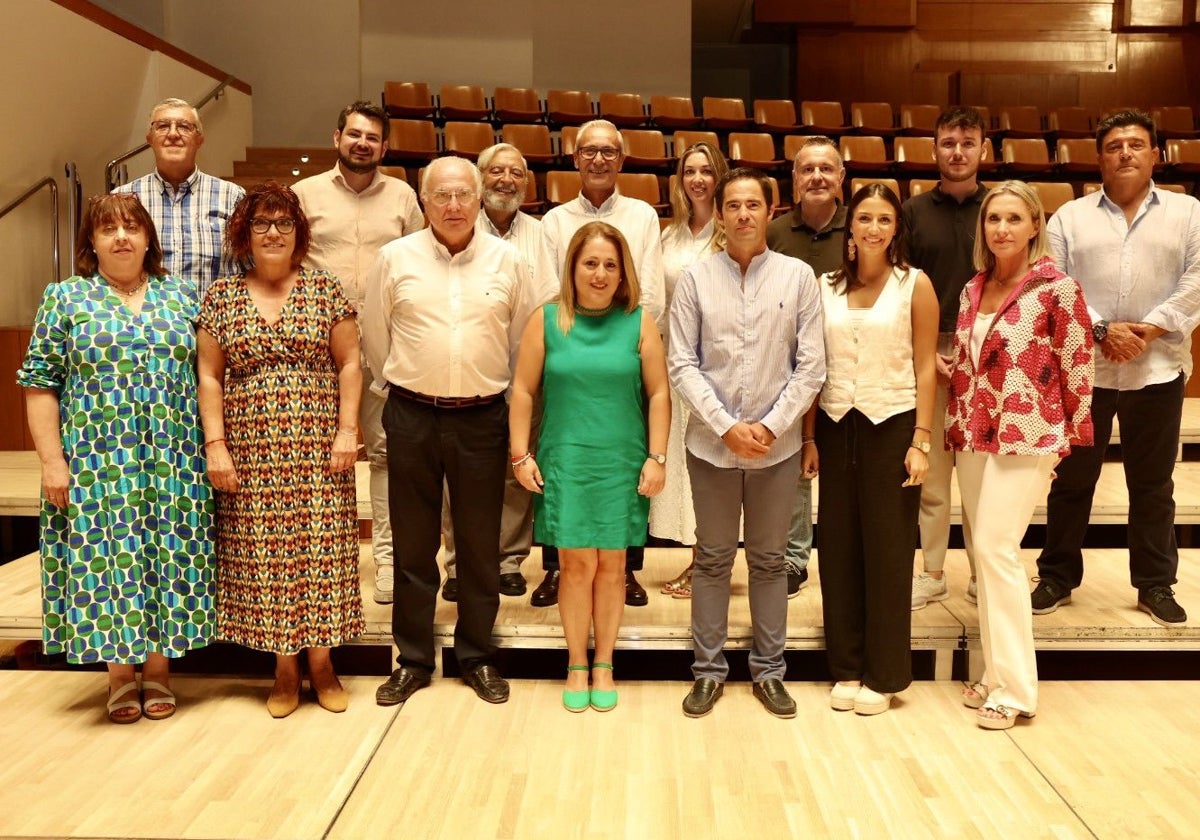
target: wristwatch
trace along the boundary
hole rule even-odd
[[[1103,343],[1108,335],[1109,320],[1101,320],[1092,325],[1092,335],[1095,343]]]
[[[931,450],[931,444],[927,441],[911,441],[910,446],[925,454],[929,454]]]
[[[648,458],[653,460],[661,465],[665,465],[666,460],[666,455],[664,454],[649,453]]]

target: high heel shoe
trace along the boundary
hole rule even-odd
[[[348,707],[348,693],[335,676],[334,680],[335,684],[333,688],[320,689],[313,681],[310,673],[310,684],[316,696],[317,701],[320,706],[330,712],[339,713],[346,711]]]
[[[584,711],[588,708],[590,701],[590,691],[586,687],[585,689],[576,691],[564,690],[562,694],[562,700],[564,708],[568,711],[574,713],[580,713]],[[568,665],[568,672],[575,671],[589,671],[589,666],[585,665]]]
[[[618,693],[616,689],[606,690],[598,690],[594,688],[590,692],[590,707],[598,711],[605,712],[610,711],[617,706],[618,699]],[[614,669],[611,663],[593,662],[592,669],[605,669],[611,672]]]
[[[272,717],[278,719],[286,717],[293,713],[298,708],[300,701],[300,691],[302,683],[298,676],[295,693],[285,694],[278,691],[279,679],[276,680],[266,704],[268,711]]]

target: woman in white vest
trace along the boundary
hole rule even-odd
[[[831,708],[869,715],[887,711],[893,695],[911,683],[909,584],[917,541],[920,488],[927,470],[934,402],[938,301],[928,276],[905,263],[900,199],[886,186],[871,184],[857,191],[848,205],[848,229],[841,268],[820,278],[823,301],[827,378],[818,403],[804,418],[803,466],[808,477],[822,470],[819,488],[818,549],[828,662],[835,682],[831,696]]]

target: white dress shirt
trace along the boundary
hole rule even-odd
[[[484,211],[480,211],[476,223],[476,231],[495,236],[514,246],[523,258],[533,289],[540,288],[536,273],[542,245],[542,226],[539,220],[521,211],[517,211],[506,233],[501,234]]]

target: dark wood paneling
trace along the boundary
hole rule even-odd
[[[910,27],[916,24],[918,0],[822,0],[818,2],[797,2],[793,0],[756,0],[754,7],[754,17],[757,22],[824,26],[833,24],[850,25],[865,27]]]
[[[31,330],[27,327],[0,328],[0,404],[3,408],[0,423],[0,450],[6,451],[19,450],[30,450],[34,448],[26,424],[24,390],[16,384],[16,373],[22,363],[29,341]]]
[[[1030,35],[1045,31],[1111,31],[1113,23],[1113,2],[1058,2],[1043,0],[1039,2],[933,2],[921,0],[917,10],[917,29],[924,31],[959,31],[980,34],[995,33],[1011,39],[1014,35]]]
[[[1145,27],[1180,26],[1185,23],[1185,0],[1123,0],[1120,7],[1123,26],[1131,27]]]

